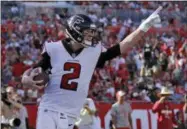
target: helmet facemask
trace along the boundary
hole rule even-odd
[[[93,41],[96,36],[96,28],[89,28],[91,29],[87,29],[83,31],[83,41],[80,43],[85,47],[92,47],[96,45],[94,44]]]

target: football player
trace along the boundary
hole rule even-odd
[[[97,27],[88,16],[82,14],[78,14],[71,17],[68,21],[66,30],[67,38],[61,41],[51,42],[46,42],[43,49],[42,56],[42,60],[35,66],[31,69],[25,71],[22,78],[22,82],[24,85],[37,87],[41,88],[36,84],[42,81],[34,81],[33,78],[36,74],[31,74],[33,70],[38,69],[41,71],[41,69],[46,70],[50,68],[51,69],[50,80],[48,84],[45,88],[45,92],[41,100],[39,107],[37,119],[37,129],[72,129],[76,119],[83,105],[88,93],[89,85],[91,78],[95,68],[102,68],[106,61],[110,60],[122,54],[125,54],[129,48],[137,43],[140,38],[144,38],[144,34],[154,25],[160,22],[160,18],[158,14],[159,10],[157,10],[147,18],[137,29],[118,44],[110,48],[104,52],[101,51],[101,43],[95,44],[93,41],[96,34]]]

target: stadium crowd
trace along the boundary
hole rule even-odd
[[[177,5],[175,2],[171,2],[166,10],[164,10],[167,15],[171,13],[178,16],[176,17],[171,17],[165,16],[163,19],[162,25],[158,25],[147,33],[147,38],[141,40],[138,45],[129,50],[126,55],[124,55],[106,63],[103,69],[96,69],[90,84],[89,97],[93,98],[96,101],[102,101],[112,103],[115,101],[115,94],[117,90],[122,89],[127,93],[127,98],[133,101],[154,102],[159,99],[159,93],[162,86],[166,86],[173,90],[174,94],[170,97],[172,101],[178,103],[182,102],[184,94],[187,93],[187,23],[184,18],[187,9],[184,3],[180,2]],[[20,17],[19,14],[20,9],[19,6],[12,5],[9,9],[10,15],[2,15],[1,23],[1,59],[2,85],[6,88],[7,86],[14,87],[17,93],[22,96],[23,102],[27,103],[39,101],[43,91],[39,91],[30,87],[23,87],[20,82],[21,76],[25,70],[29,68],[39,60],[42,49],[42,43],[54,40],[61,40],[65,37],[64,20],[70,15],[67,10],[60,13],[62,14],[53,14],[52,17],[45,13],[37,12],[36,16],[32,16],[28,15]],[[69,4],[89,7],[87,13],[98,26],[98,40],[103,43],[103,51],[107,48],[119,42],[126,36],[134,30],[141,21],[138,20],[134,21],[132,16],[127,19],[120,19],[120,16],[116,17],[114,14],[111,18],[114,9],[127,9],[144,14],[150,14],[159,2],[69,2]],[[151,61],[152,59],[151,66],[147,70],[144,53],[144,44],[145,42],[151,46]],[[101,15],[96,12],[97,8],[105,9],[106,15]],[[147,76],[149,81],[145,80]]]

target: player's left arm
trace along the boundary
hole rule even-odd
[[[132,47],[132,46],[136,45],[137,42],[144,36],[145,32],[138,28],[139,29],[137,29],[129,35],[122,41],[119,43],[120,49],[121,54],[126,54],[126,53],[130,47],[131,49]]]
[[[135,45],[136,44],[137,44],[140,39],[143,38],[144,34],[154,25],[161,22],[160,18],[158,14],[161,9],[161,7],[160,7],[148,17],[136,30],[129,35],[123,40],[118,44],[110,48],[105,52],[102,53],[100,57],[98,62],[97,67],[103,67],[105,62],[105,61],[110,60],[122,54],[122,55],[126,53],[128,49]]]
[[[139,27],[133,32],[129,35],[123,40],[121,40],[123,41],[119,43],[120,45],[120,52],[123,54],[125,54],[129,48],[130,48],[136,44],[137,44],[138,41],[142,38],[143,38],[144,34],[153,26],[156,24],[160,23],[161,22],[160,18],[158,14],[162,8],[163,7],[160,7],[150,15],[145,21],[141,23]]]

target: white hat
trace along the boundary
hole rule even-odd
[[[161,92],[160,94],[163,95],[169,95],[173,94],[173,91],[170,90],[166,87],[162,87]]]

